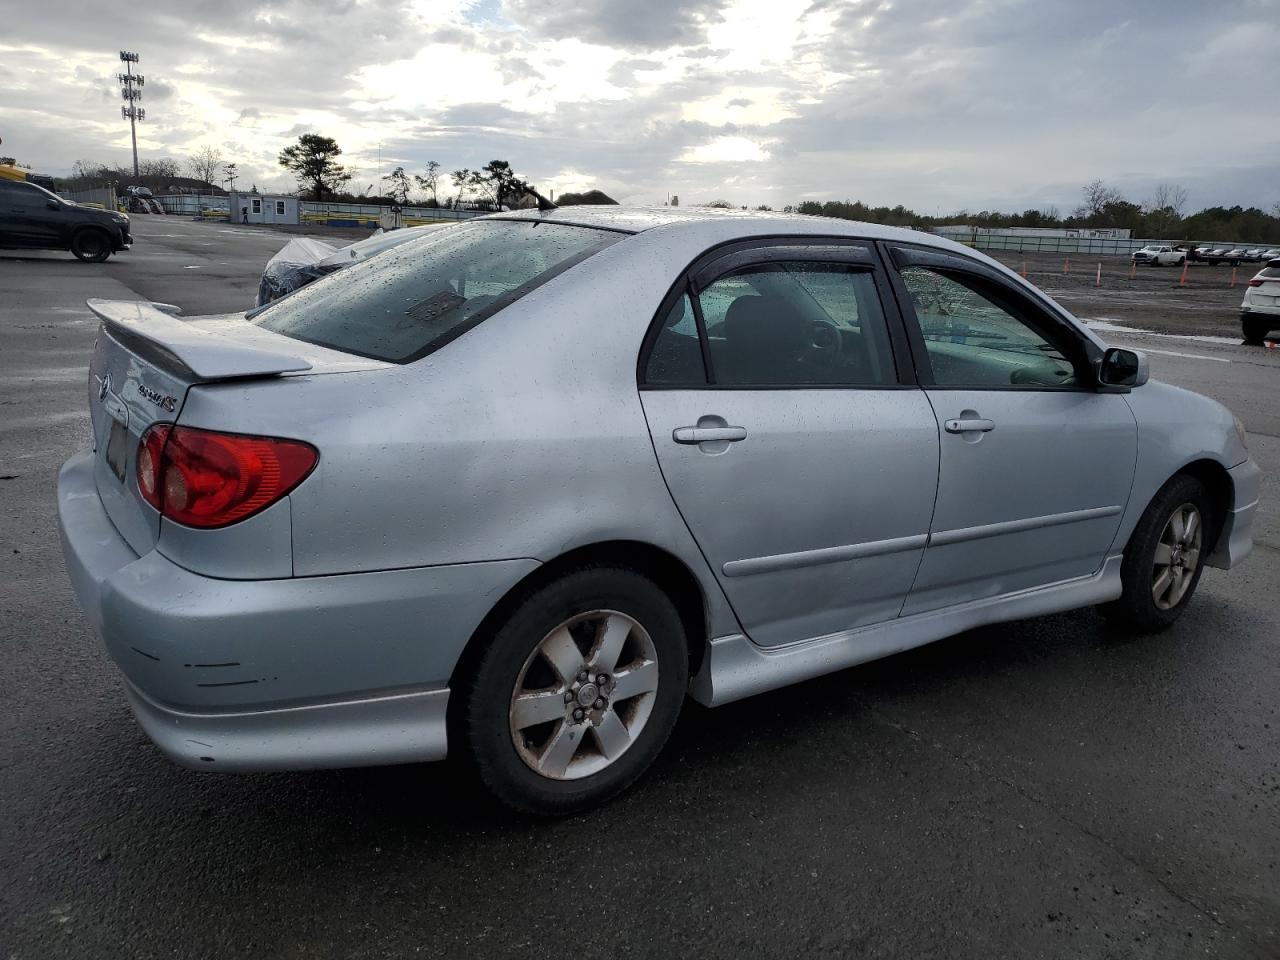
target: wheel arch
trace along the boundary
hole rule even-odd
[[[1216,460],[1202,457],[1185,465],[1173,475],[1188,475],[1194,477],[1203,483],[1215,507],[1212,530],[1212,538],[1206,545],[1205,555],[1211,554],[1215,548],[1226,518],[1234,507],[1234,485],[1226,467]]]
[[[1180,476],[1191,476],[1200,481],[1205,487],[1215,508],[1211,535],[1206,545],[1206,554],[1212,553],[1216,546],[1226,517],[1233,508],[1234,496],[1234,486],[1227,469],[1221,462],[1206,456],[1202,456],[1185,463],[1171,473],[1153,489],[1133,515],[1132,525],[1123,534],[1124,551],[1128,552],[1130,542],[1139,526],[1139,522],[1161,491],[1173,480]]]
[[[469,670],[482,653],[485,641],[530,593],[556,580],[571,570],[587,566],[620,566],[635,570],[654,581],[673,601],[685,630],[689,656],[689,677],[695,676],[701,666],[709,636],[708,607],[703,588],[693,571],[679,558],[665,549],[643,541],[609,540],[578,546],[539,566],[510,588],[493,606],[470,636],[450,676],[449,689],[457,689],[459,678]]]

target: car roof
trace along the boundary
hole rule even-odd
[[[783,212],[734,210],[715,208],[650,207],[610,205],[575,205],[542,212],[533,208],[490,215],[489,219],[541,220],[595,228],[617,230],[635,234],[651,231],[678,231],[683,234],[703,234],[709,239],[723,242],[726,232],[748,238],[771,235],[808,234],[902,241],[952,248],[956,245],[943,237],[921,231],[864,222]]]

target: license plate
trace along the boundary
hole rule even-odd
[[[128,430],[126,425],[118,420],[113,419],[107,444],[105,454],[106,463],[118,480],[123,483],[125,479],[125,472],[126,454],[128,443]]]

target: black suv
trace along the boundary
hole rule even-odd
[[[132,242],[128,216],[116,212],[78,205],[64,200],[47,190],[32,183],[0,179],[0,248],[30,248],[69,250],[79,259],[91,262],[105,261],[112,253],[128,249]]]

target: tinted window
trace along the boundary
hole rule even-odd
[[[1074,369],[1064,352],[1031,327],[1016,304],[982,282],[959,275],[952,276],[913,265],[900,271],[921,328],[936,384],[943,386],[972,387],[1013,386],[1069,386],[1075,383]]]
[[[664,320],[650,354],[645,379],[649,384],[696,385],[705,383],[705,372],[696,322],[688,296],[683,294],[673,306]]]
[[[844,264],[828,262],[780,262],[743,267],[715,281],[699,296],[717,385],[837,385],[868,386],[892,384],[895,377],[886,324],[871,272]]]
[[[13,209],[33,210],[38,209],[45,209],[49,200],[57,200],[56,196],[34,184],[21,182],[5,181],[4,186],[4,200]]]
[[[622,238],[623,234],[537,221],[492,221],[464,224],[440,229],[321,279],[270,306],[252,321],[277,333],[351,353],[394,362],[408,362],[424,356],[569,267]]]

